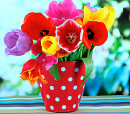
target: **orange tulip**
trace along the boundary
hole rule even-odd
[[[20,78],[21,77],[25,82],[25,80],[29,80],[29,81],[33,87],[34,83],[36,83],[37,79],[40,79],[42,83],[46,84],[47,82],[48,81],[44,80],[41,74],[42,67],[40,63],[37,61],[33,59],[30,59],[30,60],[26,62],[23,66],[21,74]]]

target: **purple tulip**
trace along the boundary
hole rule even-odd
[[[91,11],[94,12],[98,10],[94,7],[90,7],[90,3],[87,3],[86,6],[88,6]]]
[[[30,37],[26,35],[28,34],[22,31],[17,29],[13,29],[12,31],[11,29],[11,32],[6,33],[4,39],[4,43],[5,43],[7,47],[5,49],[5,53],[9,55],[13,55],[18,56],[25,54],[28,50],[29,52],[31,45],[32,47],[33,42],[30,38]]]

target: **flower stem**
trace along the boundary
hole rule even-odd
[[[67,61],[67,57],[64,57],[65,61]]]
[[[81,44],[80,47],[80,60],[82,58],[82,54],[83,48],[83,44]]]
[[[68,61],[71,61],[72,53],[70,53],[70,60]]]
[[[88,49],[87,56],[88,59],[90,53],[90,49]]]
[[[42,53],[41,53],[34,59],[38,60],[38,59]]]
[[[95,46],[92,44],[91,49],[88,49],[87,56],[88,58],[90,55],[90,59],[92,57],[92,53]]]
[[[60,60],[63,61],[63,59],[64,58],[60,57]]]
[[[92,44],[91,48],[90,53],[92,52],[95,46]]]

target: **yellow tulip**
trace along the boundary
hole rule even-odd
[[[46,36],[42,38],[41,41],[42,51],[46,53],[47,54],[51,55],[55,55],[58,50],[60,50],[60,47],[58,45],[58,41],[56,37],[50,36]]]
[[[83,12],[84,10],[84,16],[83,21],[79,18],[75,21],[82,26],[87,22],[89,21],[87,20],[89,20],[92,13],[92,12],[89,8],[88,6],[84,6]]]
[[[109,7],[108,8],[109,12],[107,16],[104,21],[106,26],[107,30],[109,30],[114,22],[115,18],[116,18],[115,9],[111,6]]]
[[[87,22],[88,22],[88,21],[90,18],[92,14],[92,12],[89,8],[88,6],[84,6],[84,12],[83,25]]]
[[[107,30],[109,30],[113,23],[116,17],[115,10],[112,6],[109,7],[105,6],[105,7],[100,9],[95,12],[93,12],[90,19],[93,20],[101,22],[104,22],[106,26]]]
[[[81,26],[85,25],[88,21],[95,21],[104,22],[106,26],[106,27],[108,31],[111,27],[116,17],[115,10],[112,6],[109,7],[105,6],[105,7],[98,10],[94,12],[93,12],[88,8],[90,7],[84,6],[84,16],[83,21],[79,18],[75,21],[81,25]]]
[[[81,18],[77,18],[76,21],[76,22],[82,26],[83,26],[83,22],[82,22]]]
[[[109,12],[108,9],[108,7],[106,5],[105,7],[100,9],[95,12],[92,13],[91,18],[93,20],[103,21],[107,16]]]

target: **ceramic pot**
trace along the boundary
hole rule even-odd
[[[37,80],[39,88],[46,108],[46,110],[54,112],[69,112],[78,110],[78,108],[83,91],[85,84],[85,83],[81,86],[83,79],[85,75],[85,66],[83,62],[79,61],[62,61],[64,62],[59,61],[58,64],[58,68],[59,74],[61,78],[61,79],[57,81],[49,72],[49,71],[45,69],[45,66],[43,66],[43,75],[44,79],[46,79],[48,83],[46,84],[42,84],[39,79],[38,82]]]

